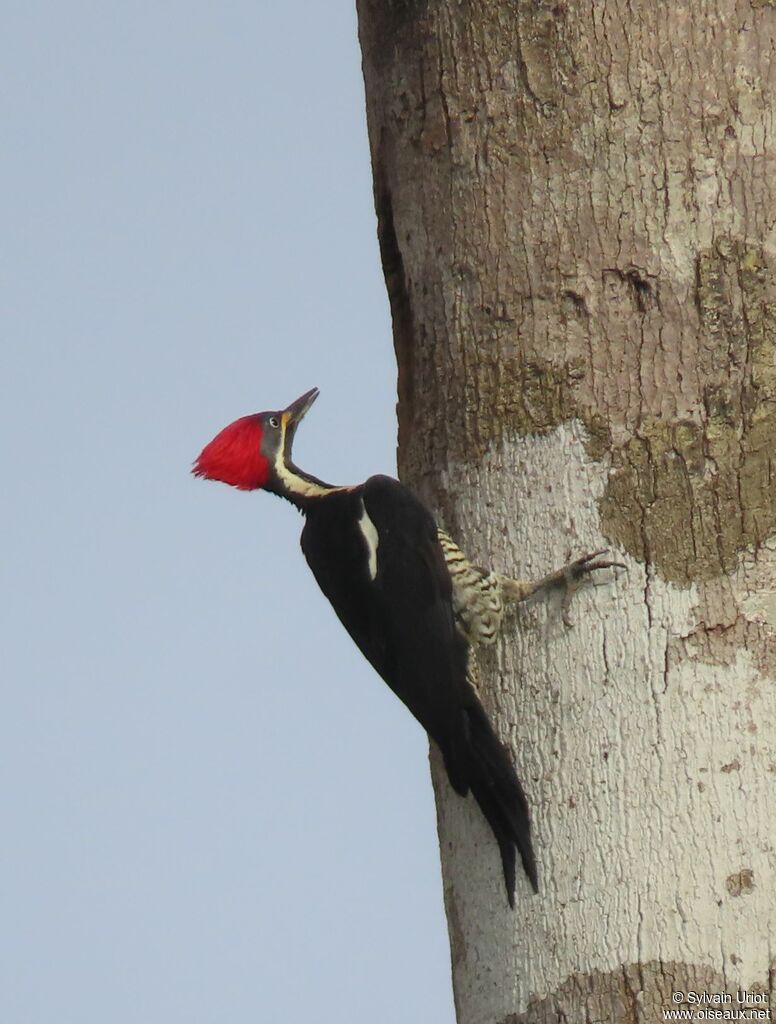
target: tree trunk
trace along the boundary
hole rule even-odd
[[[452,794],[439,764],[433,764],[456,1003],[459,1023],[657,1021],[695,992],[735,1004],[737,988],[773,997],[776,957],[774,784],[776,780],[776,238],[776,141],[774,118],[775,0],[608,0],[582,5],[566,0],[358,0],[380,245],[392,311],[398,368],[399,470],[475,561],[511,575],[534,577],[587,550],[612,547],[629,567],[615,584],[587,589],[573,605],[574,629],[564,628],[556,601],[521,610],[493,656],[481,660],[487,705],[512,750],[532,807],[541,876],[539,897],[519,882],[516,912],[506,907],[496,846],[475,805]]]

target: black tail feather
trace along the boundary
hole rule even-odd
[[[471,790],[494,834],[499,847],[509,903],[514,908],[516,848],[519,853],[523,867],[534,891],[538,893],[538,872],[532,845],[528,803],[507,750],[498,738],[483,708],[478,701],[467,708],[469,740],[469,766],[468,779]]]
[[[515,844],[510,840],[497,837],[501,857],[503,873],[507,892],[507,898],[511,909],[514,909],[515,903],[516,869],[516,865]]]

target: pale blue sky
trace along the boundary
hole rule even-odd
[[[351,4],[7,2],[0,23],[2,367],[3,698],[0,730],[0,1023],[17,1024],[222,1024],[226,1021],[441,1023],[453,1018],[426,737],[359,655],[319,592],[299,552],[300,517],[284,502],[193,480],[187,470],[200,447],[226,423],[244,413],[284,405],[315,384],[323,392],[297,436],[299,464],[337,483],[395,469],[395,368],[375,228],[355,15]]]

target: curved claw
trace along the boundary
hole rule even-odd
[[[569,628],[573,626],[570,614],[570,606],[574,595],[580,587],[584,577],[589,573],[600,570],[614,568],[627,568],[623,563],[600,557],[606,554],[608,549],[601,549],[582,556],[576,559],[557,572],[560,577],[557,581],[565,590],[562,603],[562,616],[564,624]],[[551,583],[553,573],[546,582]]]
[[[572,627],[569,611],[571,601],[587,574],[603,569],[628,568],[623,563],[602,557],[607,554],[607,549],[601,549],[577,558],[563,567],[533,582],[524,582],[500,576],[499,577],[505,601],[512,603],[519,603],[532,598],[539,593],[559,586],[564,588],[562,611],[564,624]]]
[[[604,559],[599,556],[607,554],[607,549],[603,549],[581,556],[570,563],[562,570],[576,576],[580,576],[585,573],[608,568],[627,568],[625,564],[609,559]]]

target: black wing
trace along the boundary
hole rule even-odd
[[[501,852],[510,903],[513,899],[515,844],[535,889],[536,869],[531,846],[527,804],[510,759],[496,735],[466,675],[468,647],[455,627],[451,580],[437,536],[437,525],[428,510],[406,487],[389,477],[375,476],[359,488],[325,498],[317,508],[309,510],[302,538],[302,548],[317,580],[346,629],[369,661],[440,747],[451,784],[463,796],[471,789],[496,836]],[[365,512],[375,529],[377,542],[370,567],[368,543],[358,523]]]
[[[466,683],[466,645],[455,629],[452,607],[451,582],[437,538],[433,517],[406,487],[388,477],[373,477],[355,491],[329,496],[309,512],[302,536],[302,548],[317,580],[343,624],[368,660],[448,756],[461,730],[460,708]],[[358,522],[366,512],[376,532],[377,543],[374,579],[369,570],[368,548]],[[451,780],[459,791],[466,792],[466,784],[451,771]]]

